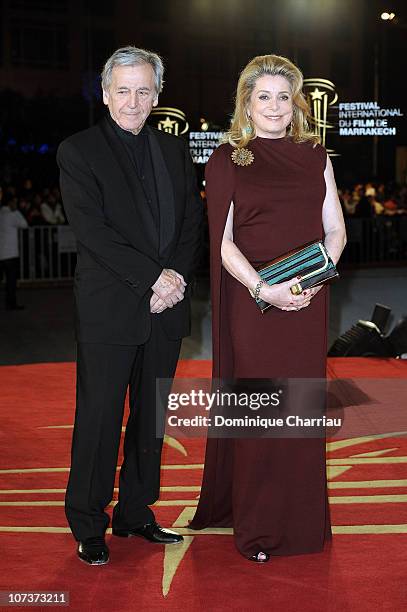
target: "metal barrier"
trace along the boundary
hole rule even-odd
[[[20,231],[19,239],[20,249],[20,282],[29,281],[56,281],[69,280],[73,278],[76,262],[76,242],[72,230],[67,226],[36,226]]]
[[[76,262],[76,244],[74,236],[69,226],[36,226],[20,231],[20,278],[22,282],[27,281],[58,281],[69,280],[73,279]],[[380,265],[394,262],[407,263],[407,215],[389,217],[385,216],[368,219],[345,218],[348,242],[341,259],[342,264],[365,264]],[[204,262],[204,267],[209,265]]]

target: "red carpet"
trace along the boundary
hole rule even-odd
[[[70,609],[75,611],[106,610],[231,610],[338,611],[404,611],[407,606],[407,438],[398,433],[387,437],[328,441],[329,488],[334,536],[332,545],[322,554],[273,559],[264,566],[248,563],[236,552],[229,530],[205,533],[188,532],[186,526],[194,511],[201,481],[204,440],[171,440],[165,445],[161,499],[155,509],[158,521],[167,526],[176,525],[185,536],[185,545],[165,548],[136,539],[124,540],[108,536],[112,561],[105,567],[89,567],[77,561],[73,539],[67,528],[63,508],[63,500],[68,470],[75,395],[75,366],[67,363],[1,367],[0,372],[1,397],[0,536],[0,590],[45,592],[70,591]],[[330,359],[328,372],[330,377],[407,379],[407,364],[401,360],[355,359]],[[189,361],[179,363],[178,377],[204,377],[210,375],[210,362]]]

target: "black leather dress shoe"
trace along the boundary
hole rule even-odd
[[[112,531],[113,535],[121,537],[131,537],[135,536],[142,537],[151,542],[162,544],[175,544],[183,541],[183,537],[180,535],[170,530],[163,528],[155,522],[140,527],[127,530],[113,528]]]
[[[78,543],[78,548],[77,552],[79,559],[88,564],[93,565],[102,565],[108,563],[109,559],[109,550],[103,537],[95,537],[93,538],[89,538]]]

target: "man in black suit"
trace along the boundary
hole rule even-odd
[[[119,500],[113,511],[112,527],[114,536],[141,536],[153,542],[168,544],[183,541],[181,536],[158,525],[149,506],[159,498],[161,452],[166,398],[179,356],[181,338],[189,334],[190,326],[189,288],[199,255],[201,207],[192,163],[185,140],[144,125],[162,90],[163,65],[158,55],[135,47],[125,47],[116,51],[106,63],[102,75],[103,98],[110,114],[97,125],[70,137],[61,143],[57,153],[64,206],[77,240],[78,256],[74,287],[76,307],[77,353],[77,399],[70,474],[65,504],[67,518],[78,545],[78,558],[90,564],[108,563],[110,553],[103,538],[110,521],[105,509],[112,499],[126,391],[130,389],[130,414],[124,439],[124,460],[120,471]],[[157,379],[167,379],[161,385],[156,397]]]

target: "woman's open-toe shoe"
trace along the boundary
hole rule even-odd
[[[270,560],[270,555],[267,553],[261,551],[250,557],[247,558],[250,560],[259,563],[265,563]]]

